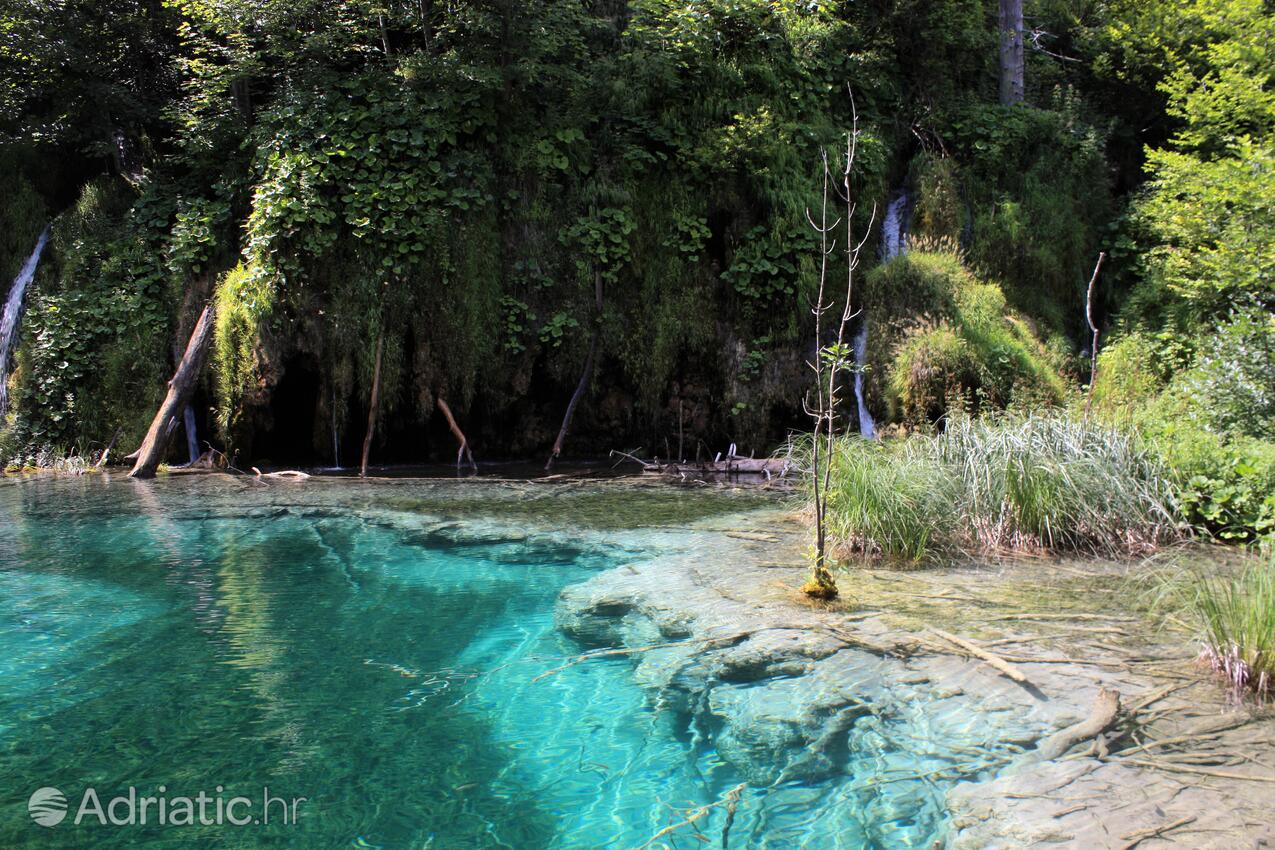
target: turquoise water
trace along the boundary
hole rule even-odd
[[[491,484],[323,481],[265,486],[219,476],[143,483],[93,476],[81,479],[0,481],[0,843],[1,847],[452,848],[633,848],[681,817],[678,812],[715,801],[743,780],[711,747],[636,687],[629,658],[596,660],[532,681],[580,649],[553,628],[553,603],[562,587],[621,564],[696,545],[686,523],[763,504],[757,497],[658,490],[509,487]],[[296,824],[103,826],[95,822],[40,828],[27,815],[27,795],[44,785],[61,788],[75,809],[88,786],[104,801],[135,787],[138,795],[156,794],[161,784],[169,795],[213,794],[304,798]],[[750,789],[733,819],[720,807],[698,823],[705,840],[685,828],[652,847],[807,847],[864,846],[848,804],[818,783],[781,792]],[[899,835],[926,835],[912,812],[895,825]]]

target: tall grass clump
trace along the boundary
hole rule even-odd
[[[938,474],[930,458],[912,453],[892,451],[889,446],[855,437],[847,437],[838,441],[832,456],[833,476],[828,495],[828,530],[840,555],[849,552],[872,553],[915,561],[920,560],[931,546],[951,536],[953,518],[947,508],[953,495],[953,481],[949,476]]]
[[[1114,555],[1144,552],[1179,534],[1169,481],[1156,458],[1133,435],[1092,420],[1072,418],[1061,412],[978,419],[951,418],[942,434],[876,444],[851,435],[839,440],[834,451],[827,524],[841,554],[880,555],[918,561],[936,553],[1062,550]],[[800,465],[800,443],[793,455]]]
[[[1057,413],[974,420],[962,417],[950,419],[945,430],[925,448],[960,481],[959,510],[968,540],[984,550],[1030,548],[1078,550],[1100,553],[1128,553],[1148,550],[1177,533],[1170,480],[1158,459],[1134,434],[1090,420]]]
[[[1263,704],[1275,686],[1275,552],[1262,560],[1255,561],[1238,575],[1205,577],[1199,580],[1193,602],[1194,610],[1203,627],[1205,644],[1200,657],[1225,680],[1233,698],[1238,701],[1248,694]]]

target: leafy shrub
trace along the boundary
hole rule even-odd
[[[135,197],[121,183],[104,179],[87,184],[74,207],[58,219],[28,301],[23,322],[24,341],[18,357],[15,440],[26,452],[88,451],[91,444],[103,446],[118,434],[120,443],[140,442],[162,391],[168,363],[169,318],[166,303],[168,279],[159,250],[135,219]]]
[[[268,271],[257,266],[241,263],[224,275],[214,293],[216,313],[215,318],[212,359],[217,405],[216,418],[223,435],[231,434],[247,401],[264,387],[260,340],[261,324],[273,308],[275,290]]]
[[[914,250],[876,268],[867,276],[863,301],[870,323],[868,384],[870,397],[884,400],[891,417],[913,425],[937,421],[949,411],[948,401],[960,401],[964,410],[1044,407],[1062,402],[1067,394],[1056,359],[1025,320],[1011,311],[999,286],[979,281],[953,252]]]
[[[1157,362],[1156,351],[1151,342],[1142,333],[1133,332],[1119,338],[1110,344],[1100,348],[1096,375],[1093,379],[1092,401],[1095,410],[1106,417],[1128,419],[1137,407],[1151,401],[1165,384],[1165,369]]]
[[[1139,415],[1152,444],[1171,471],[1180,511],[1185,520],[1223,540],[1250,541],[1271,533],[1275,528],[1275,443],[1239,436],[1227,437],[1205,429],[1192,419],[1192,399],[1167,393]]]
[[[972,346],[950,325],[944,323],[934,327],[919,326],[911,330],[904,339],[892,364],[889,376],[889,396],[898,408],[892,412],[905,421],[922,422],[939,420],[954,402],[959,400],[964,408],[972,407],[975,395],[981,386],[980,365]]]
[[[1195,364],[1180,380],[1180,390],[1196,400],[1197,418],[1204,427],[1217,433],[1245,435],[1275,441],[1275,315],[1255,308],[1235,314],[1213,334],[1207,337],[1198,351]]]

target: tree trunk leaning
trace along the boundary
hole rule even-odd
[[[581,377],[575,389],[565,412],[563,421],[549,457],[544,468],[546,472],[551,471],[556,459],[560,456],[576,408],[590,382],[600,340],[603,305],[603,285],[601,273],[595,270],[595,287],[594,328]]]
[[[1023,102],[1025,93],[1024,21],[1023,16],[1023,0],[999,0],[999,100],[1002,105],[1011,105]]]
[[[379,387],[382,361],[383,341],[383,335],[379,335],[376,348],[373,379],[369,408],[368,423],[362,450],[360,473],[360,477],[366,477],[371,445],[373,438],[379,398]]]
[[[445,400],[440,395],[436,400],[437,406],[444,416],[452,433],[458,441],[459,445],[456,465],[459,470],[464,459],[473,470],[477,471],[478,467],[475,462],[466,437],[458,425],[450,408]]]
[[[135,478],[152,478],[164,456],[171,435],[177,423],[177,418],[188,406],[204,362],[213,327],[215,310],[211,303],[204,307],[192,332],[184,353],[173,377],[168,383],[168,392],[156,415],[138,452],[136,462],[129,476]]]

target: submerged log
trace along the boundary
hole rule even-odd
[[[466,460],[471,468],[477,472],[478,468],[471,451],[466,437],[460,428],[449,406],[443,397],[438,396],[436,402],[440,411],[444,416],[452,433],[458,441],[459,446],[456,464],[458,470],[461,466],[462,460]]]
[[[375,355],[373,379],[369,406],[368,423],[362,449],[360,472],[360,476],[366,478],[370,451],[373,438],[379,399],[379,389],[383,348],[383,335],[379,335]]]
[[[168,383],[168,392],[156,415],[138,452],[136,462],[128,476],[136,478],[151,478],[162,460],[172,433],[176,426],[178,416],[188,405],[204,362],[213,327],[215,309],[210,302],[202,310],[174,376]]]

